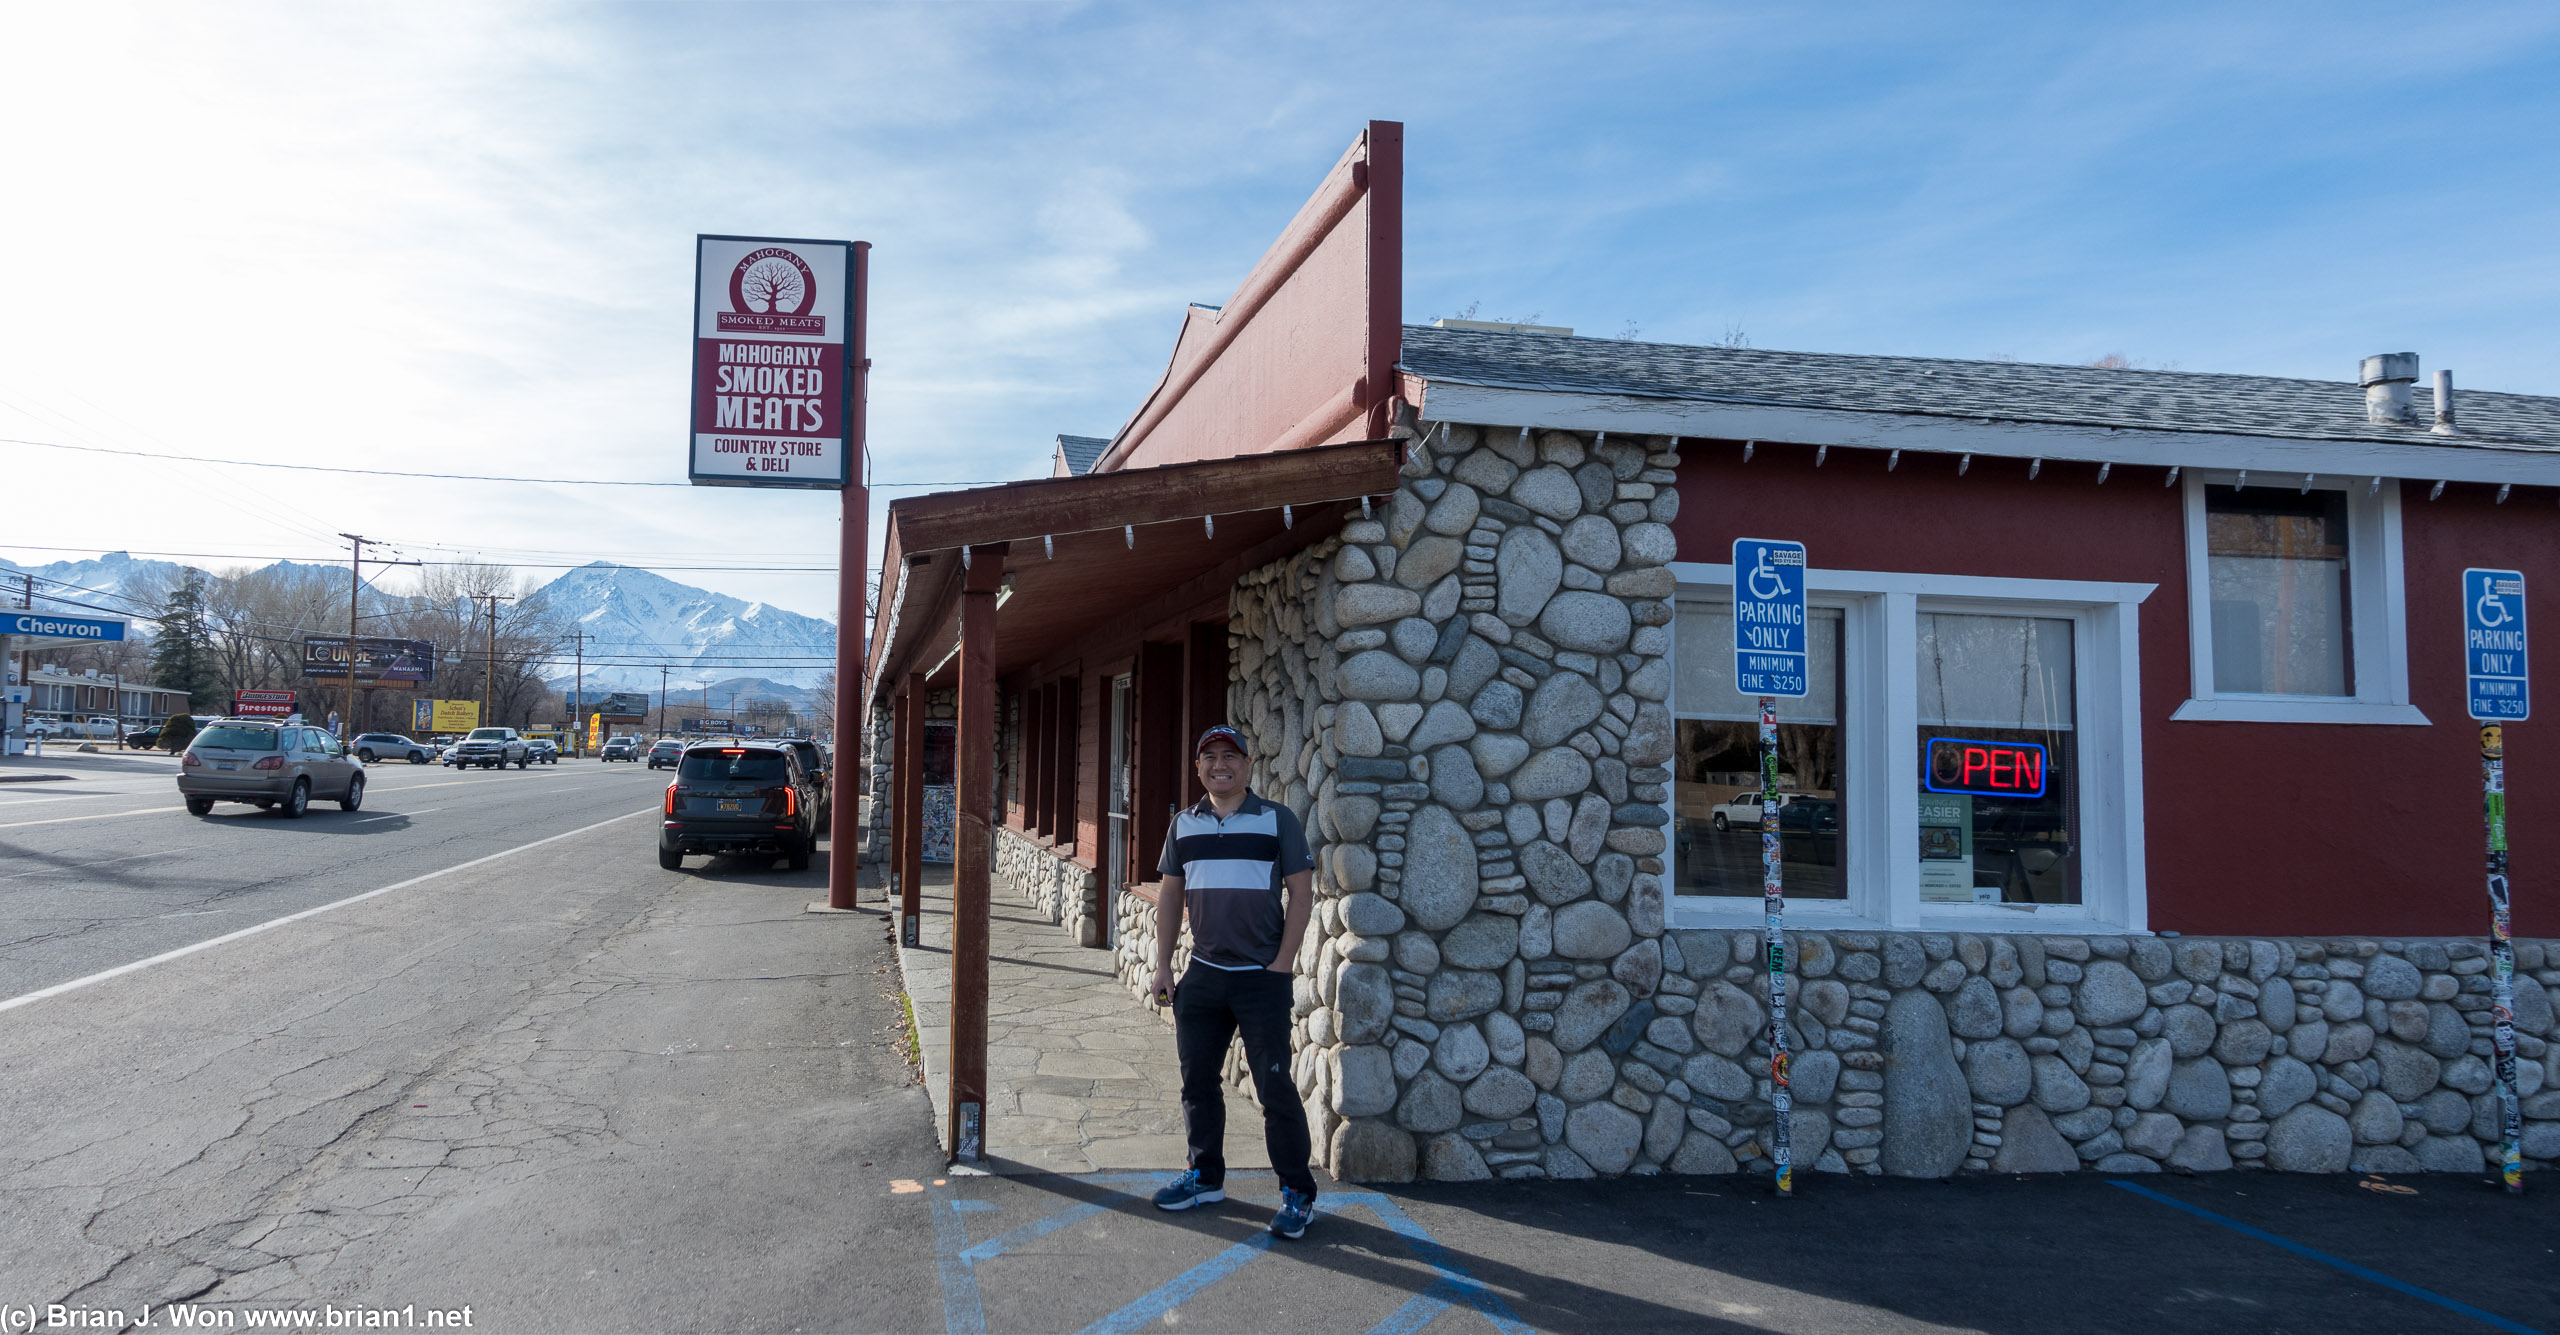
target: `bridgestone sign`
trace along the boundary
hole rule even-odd
[[[689,480],[698,485],[841,489],[851,481],[848,436],[854,410],[854,379],[847,361],[855,306],[851,242],[698,236]]]

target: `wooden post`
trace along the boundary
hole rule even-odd
[[[975,1162],[984,1159],[990,934],[995,677],[995,604],[1003,573],[1004,546],[974,548],[960,601],[960,633],[951,969],[949,1141],[954,1161]]]
[[[829,778],[831,790],[828,879],[830,908],[848,910],[857,904],[860,833],[859,777],[864,763],[864,742],[870,727],[869,701],[863,688],[867,616],[867,529],[868,511],[866,430],[868,350],[867,346],[868,242],[855,242],[851,249],[853,306],[847,351],[851,375],[847,421],[848,484],[840,494],[839,603],[834,722],[835,758]]]
[[[896,745],[898,756],[891,778],[893,846],[899,885],[900,940],[910,947],[920,946],[922,814],[922,742],[926,692],[922,672],[910,672],[898,700]]]
[[[914,761],[909,732],[913,707],[906,692],[902,690],[892,698],[888,790],[875,798],[889,803],[892,816],[890,841],[884,865],[888,884],[886,897],[890,904],[902,904],[905,896],[906,866],[904,855],[904,803],[902,774]],[[902,928],[901,940],[910,945],[916,942]]]

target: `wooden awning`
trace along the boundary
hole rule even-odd
[[[1045,661],[1094,630],[1199,583],[1198,596],[1209,597],[1232,581],[1234,568],[1279,558],[1338,530],[1344,505],[1393,492],[1404,457],[1403,441],[1375,440],[1153,468],[1034,480],[906,498],[890,503],[881,591],[869,657],[871,699],[909,672],[942,666],[958,641],[955,614],[964,550],[1001,558],[1010,581],[997,613],[996,670],[1001,676]]]

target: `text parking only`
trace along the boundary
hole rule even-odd
[[[2513,722],[2529,718],[2524,576],[2520,571],[2471,568],[2463,571],[2464,635],[2469,717],[2486,722]]]
[[[1806,549],[1801,542],[1742,538],[1733,543],[1736,691],[1745,696],[1800,698],[1808,694],[1809,662],[1805,578]]]

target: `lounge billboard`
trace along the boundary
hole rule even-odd
[[[355,641],[354,675],[359,684],[426,686],[434,681],[435,647],[431,642],[360,636]],[[302,672],[307,679],[345,678],[350,671],[346,637],[313,636],[305,636]]]

